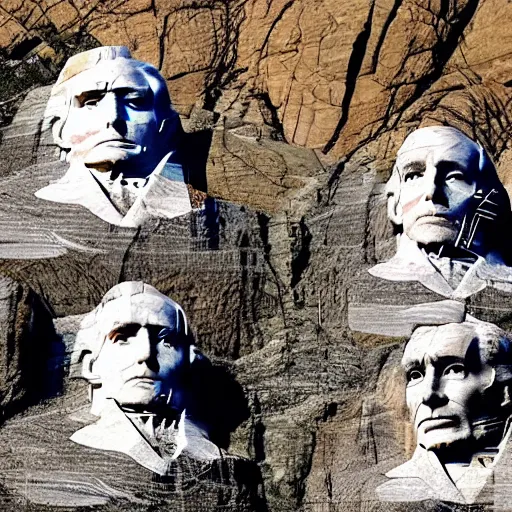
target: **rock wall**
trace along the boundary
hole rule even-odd
[[[256,212],[251,219],[251,247],[256,247],[263,270],[249,278],[243,271],[225,272],[206,296],[195,292],[213,279],[192,264],[185,278],[179,272],[161,281],[167,293],[177,292],[195,327],[203,349],[231,367],[249,399],[250,417],[232,436],[230,449],[255,459],[263,470],[268,505],[271,511],[332,510],[346,463],[369,474],[378,462],[403,458],[411,441],[401,396],[388,377],[396,372],[397,348],[401,340],[350,331],[347,311],[361,272],[394,254],[395,242],[387,220],[383,185],[389,177],[394,157],[406,134],[420,126],[444,123],[458,128],[483,144],[497,165],[503,184],[512,192],[512,178],[509,172],[512,109],[511,94],[512,8],[506,0],[404,0],[338,1],[276,0],[192,1],[109,0],[92,2],[31,0],[5,0],[0,7],[0,61],[5,79],[0,81],[0,112],[4,126],[1,143],[0,176],[7,179],[39,163],[56,161],[50,135],[41,131],[41,116],[50,84],[69,55],[99,45],[127,45],[135,57],[155,64],[166,78],[173,102],[181,116],[190,153],[190,180],[198,190]],[[77,290],[81,304],[57,299],[60,292],[53,292],[54,314],[60,319],[84,313],[101,294],[101,287]],[[81,267],[59,266],[63,287],[68,287]],[[1,272],[17,279],[29,274],[7,261],[1,261]],[[237,310],[240,296],[245,307],[238,310],[236,322],[224,320],[215,328],[224,311]],[[239,217],[228,218],[234,247],[241,247],[237,232]],[[220,294],[227,306],[217,310],[207,298],[217,301]],[[122,275],[108,270],[107,281],[114,284]],[[20,381],[12,395],[13,400],[24,388]],[[35,264],[30,274],[37,277],[41,271]],[[9,197],[10,191],[0,185],[0,194]],[[29,282],[39,291],[38,279]]]

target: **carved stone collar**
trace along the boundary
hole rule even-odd
[[[221,458],[225,455],[222,450],[209,440],[206,432],[200,426],[186,418],[185,413],[182,413],[175,435],[176,450],[171,457],[166,460],[160,456],[150,442],[151,437],[140,422],[131,420],[114,399],[107,399],[106,404],[98,421],[79,430],[70,437],[70,441],[95,449],[113,451],[126,454],[139,464],[149,470],[162,476],[167,474],[168,460],[176,459],[181,453],[197,460],[206,461]]]
[[[485,486],[489,482],[495,468],[503,454],[508,448],[511,431],[510,426],[498,448],[498,454],[486,454],[478,453],[473,456],[471,463],[462,469],[454,480],[433,451],[418,446],[410,460],[386,473],[389,480],[381,485],[376,490],[377,495],[381,501],[406,502],[420,501],[428,499],[434,499],[467,504],[474,503]]]
[[[487,263],[485,259],[480,257],[469,267],[458,286],[454,289],[421,249],[414,242],[402,236],[396,255],[388,261],[374,266],[369,271],[373,276],[392,281],[418,281],[427,288],[449,299],[464,299],[482,290],[491,284],[499,288],[509,288],[512,292],[512,270],[502,265],[494,265]]]
[[[187,187],[184,181],[183,172],[180,165],[168,163],[170,152],[159,164],[150,176],[147,185],[124,216],[116,209],[90,171],[83,165],[71,165],[69,169],[61,179],[39,190],[35,194],[38,198],[56,202],[83,206],[106,222],[123,227],[137,227],[143,223],[146,218],[151,217],[172,218],[189,213],[192,209]]]

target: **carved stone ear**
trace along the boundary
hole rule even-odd
[[[403,215],[402,208],[395,196],[395,194],[389,194],[387,200],[387,211],[388,217],[393,224],[398,226],[402,225],[403,221]]]
[[[511,401],[510,392],[510,385],[508,384],[504,386],[503,395],[503,400],[501,404],[502,407],[506,407],[510,405]]]
[[[161,122],[160,126],[159,131],[160,134],[164,133],[169,130],[170,126],[169,119],[165,119]]]
[[[58,119],[53,123],[52,124],[52,134],[55,144],[61,148],[63,145],[61,134],[62,132],[62,126],[63,124],[62,119]]]
[[[86,353],[82,360],[82,364],[81,375],[84,379],[88,380],[90,384],[101,384],[101,378],[97,375],[92,372],[92,368],[94,361],[91,353]]]
[[[176,137],[179,132],[180,123],[179,116],[175,113],[175,117],[165,118],[161,123],[159,129],[159,133],[160,139],[163,143],[169,145],[164,147],[165,152],[171,151],[175,151],[177,149],[176,144],[177,144]]]
[[[174,144],[172,144],[173,140],[175,136],[176,128],[174,119],[165,118],[161,123],[159,130],[159,135],[162,141],[171,143],[172,147],[166,148],[166,152],[168,149],[175,150]]]
[[[389,220],[396,226],[401,226],[403,222],[403,213],[401,205],[399,203],[401,181],[399,172],[395,164],[390,178],[386,184],[387,206],[387,212]]]
[[[67,156],[71,148],[71,144],[65,144],[61,136],[62,132],[62,128],[64,125],[64,120],[57,118],[57,120],[52,123],[52,134],[53,140],[61,150],[60,153],[60,159],[63,163],[67,161]]]
[[[479,148],[479,171],[482,173],[486,173],[490,171],[495,175],[496,171],[494,164],[486,151],[483,146],[479,143],[477,143]]]
[[[190,359],[190,363],[192,364],[197,361],[203,360],[206,358],[205,357],[202,353],[195,345],[191,345],[189,351],[190,349],[189,355]]]

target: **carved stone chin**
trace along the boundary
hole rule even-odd
[[[70,165],[68,172],[58,181],[36,192],[38,198],[56,202],[81,205],[107,222],[124,227],[137,227],[150,217],[172,218],[191,212],[190,200],[181,165],[170,157],[176,149],[181,128],[179,117],[172,107],[165,80],[152,65],[132,59],[126,47],[101,47],[71,57],[64,67],[52,91],[45,116],[47,125],[51,125],[55,142]]]

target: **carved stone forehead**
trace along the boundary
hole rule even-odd
[[[150,88],[148,81],[136,61],[129,59],[120,58],[110,61],[100,61],[97,65],[78,74],[66,82],[65,87],[75,95],[81,92],[88,91],[125,88],[146,90]]]
[[[407,368],[415,363],[421,363],[426,360],[432,361],[444,357],[457,357],[464,358],[470,346],[474,340],[478,340],[478,335],[473,325],[466,323],[448,324],[437,327],[420,327],[415,330],[410,340],[406,346],[402,360],[402,367]]]
[[[464,159],[469,162],[474,161],[477,166],[480,158],[480,148],[478,144],[473,141],[457,129],[450,127],[427,127],[416,130],[408,136],[399,150],[397,156],[397,165],[400,166],[413,159],[418,161],[425,160],[428,153],[435,152],[439,155],[442,155],[443,159],[456,160]]]
[[[136,324],[143,326],[152,325],[167,327],[173,330],[178,330],[178,314],[176,305],[166,298],[153,294],[144,293],[133,295],[124,295],[105,304],[99,313],[97,320],[103,332],[110,332],[112,329],[121,325]]]

